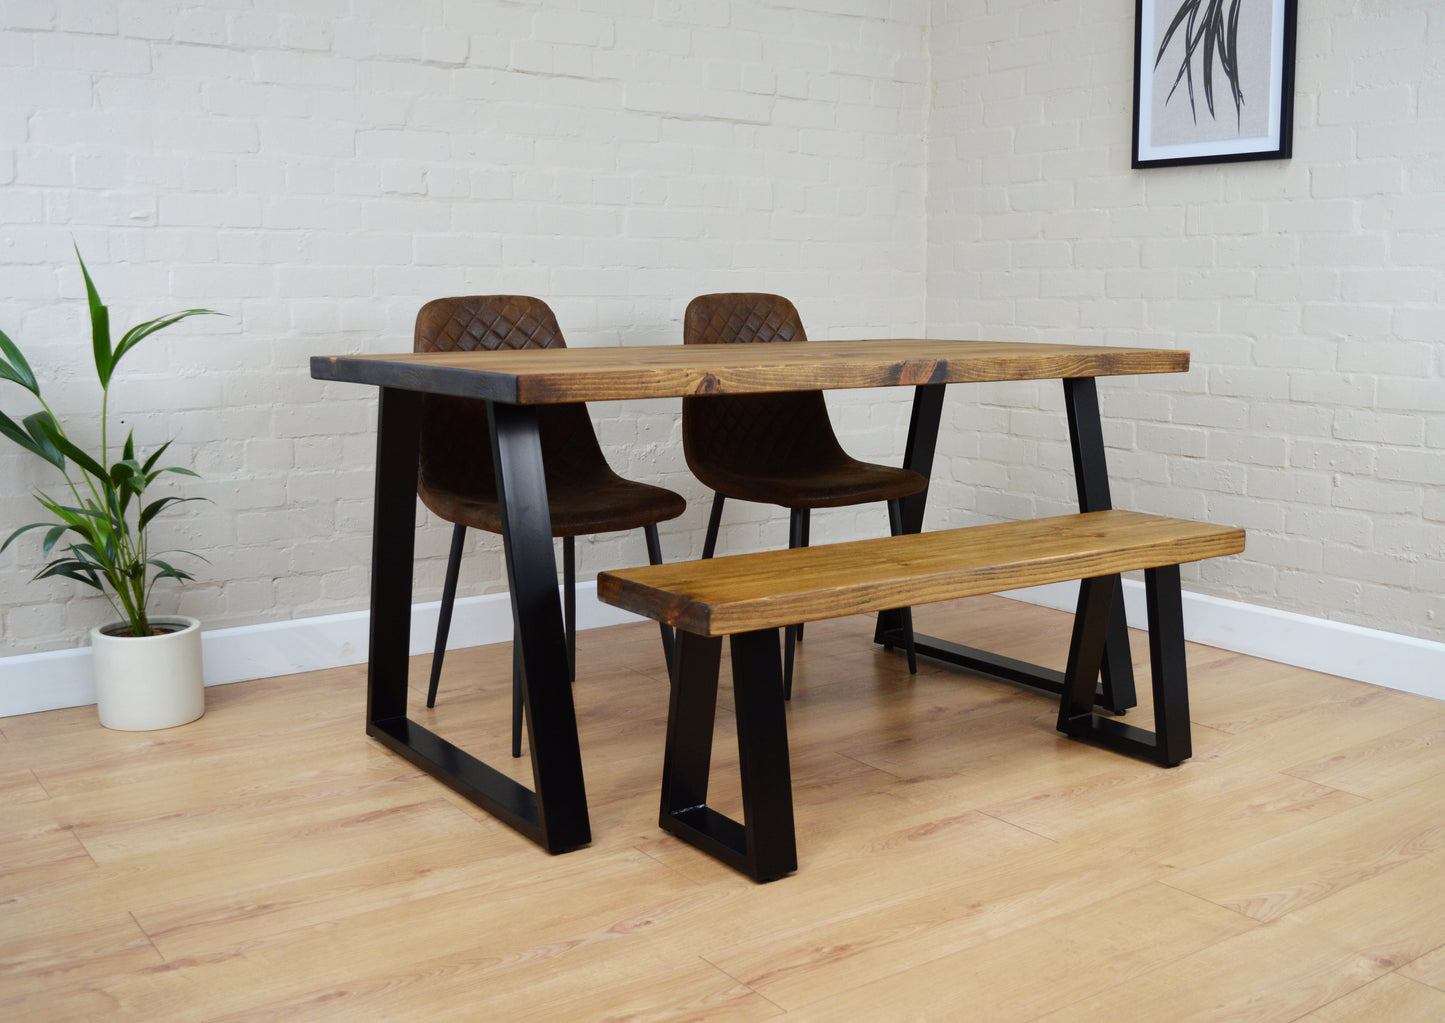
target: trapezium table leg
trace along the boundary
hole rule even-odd
[[[549,851],[564,851],[590,843],[590,830],[560,600],[536,407],[487,403],[502,536],[517,643],[521,646],[522,692],[535,785],[537,823]]]
[[[1079,510],[1083,512],[1109,510],[1112,505],[1095,378],[1067,378],[1062,381],[1069,430]],[[1116,713],[1122,713],[1137,704],[1122,589],[1116,587],[1102,665],[1102,683],[1099,704]]]
[[[668,723],[659,824],[663,829],[760,882],[773,880],[797,869],[782,689],[781,661],[777,629],[731,637],[745,824],[707,807],[706,801],[716,708],[721,639],[679,631]]]
[[[1106,650],[1111,607],[1118,588],[1118,576],[1082,581],[1057,728],[1064,733],[1119,752],[1146,758],[1168,767],[1176,766],[1191,755],[1187,683],[1178,565],[1146,570],[1146,598],[1148,606],[1155,727],[1154,733],[1112,719],[1096,717],[1092,711],[1095,684]]]
[[[562,852],[588,841],[585,798],[572,804],[581,808],[560,826],[553,826],[559,804],[566,810],[566,784],[551,786],[564,791],[551,801],[551,819],[545,816],[537,794],[407,718],[408,652],[421,394],[383,387],[378,422],[376,493],[374,512],[371,613],[366,724],[367,734],[551,852]],[[582,782],[578,762],[575,789],[580,797]]]

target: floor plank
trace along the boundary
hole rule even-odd
[[[1445,992],[1394,974],[1388,974],[1300,1018],[1300,1023],[1360,1023],[1364,1021],[1388,1021],[1392,1023],[1438,1023],[1445,1018]]]

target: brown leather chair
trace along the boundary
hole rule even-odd
[[[856,460],[844,452],[834,433],[821,390],[780,393],[683,398],[682,426],[686,462],[695,476],[715,492],[702,557],[713,556],[725,498],[777,505],[790,509],[790,547],[808,546],[811,509],[887,501],[891,533],[901,531],[900,499],[924,490],[929,481],[909,470]],[[807,337],[796,309],[786,297],[759,293],[726,293],[697,296],[688,305],[684,321],[684,344],[716,344],[805,341]],[[788,627],[784,645],[784,696],[790,695],[795,643],[802,639],[802,625]],[[910,614],[904,608],[909,672],[916,671]]]
[[[678,517],[685,509],[685,499],[672,491],[619,477],[606,462],[584,403],[542,406],[537,410],[553,536],[564,539],[564,611],[569,670],[575,679],[575,536],[643,528],[651,564],[662,561],[656,523]],[[501,533],[486,402],[480,400],[429,394],[423,397],[418,492],[428,509],[454,525],[426,706],[434,706],[449,628],[466,528]],[[524,295],[446,297],[426,303],[417,314],[414,351],[436,352],[565,347],[555,316],[544,301]],[[519,756],[522,716],[519,666],[514,642],[513,756]],[[670,665],[673,635],[661,625],[664,649]]]

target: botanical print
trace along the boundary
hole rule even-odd
[[[1272,0],[1180,0],[1172,16],[1165,14],[1155,22],[1152,142],[1154,146],[1262,137],[1269,133],[1270,66],[1272,47]]]

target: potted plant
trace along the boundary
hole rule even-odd
[[[95,367],[101,390],[98,451],[93,455],[82,448],[56,419],[20,347],[0,331],[0,377],[29,391],[42,407],[18,422],[0,410],[0,433],[61,472],[66,490],[60,498],[39,491],[35,496],[51,518],[16,528],[0,546],[1,552],[27,531],[45,530],[41,554],[50,559],[33,578],[66,577],[102,593],[122,620],[91,630],[98,713],[103,726],[129,730],[165,728],[195,720],[205,711],[199,622],[192,618],[152,616],[149,606],[154,587],[161,579],[186,580],[192,576],[150,549],[148,529],[161,512],[176,504],[203,498],[168,495],[151,499],[148,490],[162,474],[198,475],[186,467],[158,465],[169,441],[142,459],[136,450],[133,432],[128,433],[114,463],[108,428],[108,393],[118,362],[143,339],[188,317],[212,312],[197,308],[161,317],[133,327],[113,346],[108,315],[77,248],[88,299]]]

